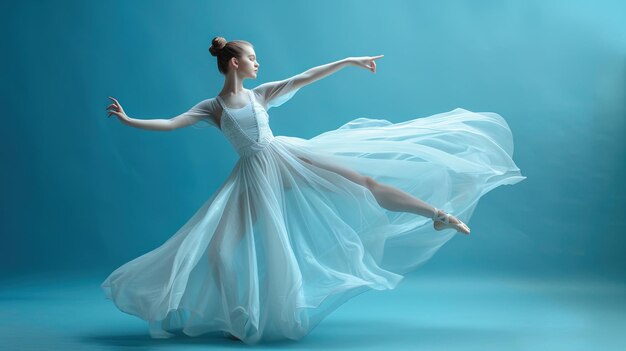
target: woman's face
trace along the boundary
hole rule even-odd
[[[256,78],[259,65],[257,61],[256,54],[253,48],[246,46],[243,56],[238,60],[239,66],[237,70],[241,76],[251,78]]]

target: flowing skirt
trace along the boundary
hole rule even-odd
[[[426,262],[439,248],[457,233],[453,230],[434,231],[431,219],[411,213],[390,211],[380,206],[369,189],[341,175],[336,169],[347,169],[400,189],[467,222],[482,195],[500,185],[517,183],[525,178],[512,160],[513,138],[507,123],[497,113],[476,113],[459,108],[448,112],[396,123],[380,119],[357,118],[340,127],[309,139],[275,136],[266,147],[252,156],[240,158],[225,182],[179,230],[161,246],[119,267],[100,286],[120,310],[148,321],[152,337],[170,337],[178,333],[194,336],[211,332],[229,332],[249,345],[264,340],[289,339],[298,340],[306,335],[326,316],[352,297],[370,289],[394,289],[405,274]]]

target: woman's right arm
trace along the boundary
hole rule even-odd
[[[127,116],[122,107],[116,99],[112,97],[108,97],[114,102],[107,107],[108,117],[109,117],[113,114],[117,116],[120,121],[125,124],[134,127],[148,130],[167,131],[172,130],[170,120],[164,119],[153,119],[149,120],[130,118],[132,117]]]
[[[163,131],[169,131],[188,126],[203,120],[203,115],[199,113],[195,113],[198,107],[196,106],[191,110],[180,115],[169,119],[138,119],[127,116],[121,105],[115,98],[109,97],[113,102],[112,104],[107,107],[109,114],[109,118],[114,113],[122,123],[134,127],[148,130]]]
[[[148,120],[131,118],[132,117],[120,118],[120,120],[125,124],[134,127],[148,130],[163,131],[172,131],[170,120],[166,119],[152,119]]]

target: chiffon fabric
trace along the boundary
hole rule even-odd
[[[390,211],[381,206],[368,188],[343,176],[343,171],[350,171],[402,190],[452,214],[467,223],[481,197],[498,186],[517,183],[524,179],[513,160],[513,138],[506,121],[494,112],[473,112],[459,108],[446,112],[396,123],[382,119],[356,118],[337,128],[308,139],[272,135],[267,111],[291,99],[298,90],[297,75],[285,80],[265,83],[247,91],[249,103],[241,108],[229,108],[219,96],[199,102],[180,117],[194,123],[203,121],[220,130],[240,156],[232,171],[225,181],[181,228],[159,247],[119,267],[108,276],[101,286],[107,297],[122,311],[147,320],[153,338],[228,332],[248,344],[269,340],[302,339],[329,314],[355,295],[371,289],[382,290],[395,288],[405,275],[430,259],[440,247],[457,234],[453,229],[434,231],[431,219],[411,213]]]

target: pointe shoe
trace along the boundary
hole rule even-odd
[[[450,222],[451,215],[440,209],[435,208],[435,214],[432,218],[434,222],[433,224],[434,228],[438,231],[449,228],[454,229],[458,232],[466,235],[470,235],[470,230],[468,226],[464,223],[461,220],[457,219],[459,223],[454,223]]]

